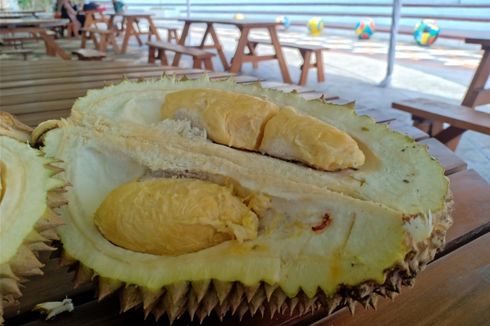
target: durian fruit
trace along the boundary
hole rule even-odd
[[[39,150],[31,148],[28,143],[30,136],[31,129],[13,118],[9,113],[0,112],[0,300],[0,324],[3,324],[3,310],[8,306],[17,304],[21,294],[21,283],[25,282],[29,276],[42,275],[43,264],[38,260],[38,252],[43,251],[50,251],[55,249],[49,245],[51,241],[58,238],[54,228],[62,223],[60,219],[52,209],[65,203],[62,197],[63,182],[53,176],[61,172],[52,159],[45,158]]]
[[[358,117],[352,108],[318,101],[307,101],[297,95],[227,82],[212,82],[208,80],[178,81],[165,78],[159,81],[135,83],[126,82],[99,90],[88,91],[87,96],[77,100],[68,119],[41,126],[32,142],[42,142],[46,156],[64,161],[63,179],[72,186],[66,194],[69,204],[59,210],[65,224],[59,228],[66,263],[78,264],[75,283],[96,281],[100,299],[116,292],[120,294],[122,312],[138,306],[157,319],[166,314],[171,322],[185,314],[200,321],[213,312],[221,318],[228,314],[248,314],[304,313],[323,307],[329,311],[346,304],[353,312],[356,302],[374,307],[378,295],[394,297],[403,285],[412,285],[415,277],[443,246],[446,231],[451,223],[451,193],[443,169],[427,152],[427,148],[367,117]],[[282,113],[293,116],[267,130],[267,123]],[[338,171],[328,171],[314,163],[328,156],[328,166]],[[258,107],[264,110],[248,118],[247,110],[255,113]],[[326,135],[328,130],[330,137],[313,138],[317,134]]]

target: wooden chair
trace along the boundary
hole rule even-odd
[[[303,58],[303,64],[300,68],[301,72],[300,78],[298,84],[301,85],[305,85],[307,81],[308,71],[313,68],[317,68],[317,79],[319,83],[325,81],[323,59],[322,52],[329,49],[326,46],[294,43],[281,42],[281,46],[284,47],[298,49]],[[260,44],[272,45],[272,42],[268,39],[250,39],[247,46],[251,54],[255,54],[257,45]],[[252,60],[253,67],[256,68],[257,66],[257,62]],[[312,61],[314,55],[316,61]]]
[[[165,51],[168,51],[185,55],[190,55],[193,59],[193,68],[203,68],[207,70],[214,71],[213,63],[212,62],[212,57],[216,54],[205,51],[201,49],[195,48],[186,47],[181,45],[165,42],[146,42],[149,47],[148,63],[154,63],[156,59],[160,60],[163,65],[168,65],[168,60]],[[172,66],[179,66],[175,59],[172,63]]]

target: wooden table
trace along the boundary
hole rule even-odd
[[[47,19],[25,18],[21,18],[19,19],[0,19],[0,34],[28,33],[40,38],[44,41],[46,51],[49,56],[58,56],[66,60],[70,60],[70,56],[58,45],[53,37],[47,34],[46,27],[64,26],[70,21],[66,19]]]
[[[184,46],[192,24],[206,24],[206,30],[201,40],[199,48],[212,48],[216,49],[225,70],[228,70],[233,73],[238,73],[241,69],[243,63],[248,62],[254,63],[266,60],[277,60],[280,68],[284,83],[292,83],[287,66],[278,37],[276,27],[279,23],[271,21],[257,21],[229,19],[215,19],[211,20],[207,19],[187,18],[178,20],[184,21],[182,33],[178,43]],[[229,65],[225,56],[224,51],[214,27],[214,24],[234,25],[239,29],[241,33],[235,53],[232,60],[231,65]],[[270,55],[258,55],[254,53],[244,53],[249,41],[250,31],[254,29],[265,29],[268,31],[272,45],[274,49],[274,54]],[[212,44],[206,45],[206,39],[209,34],[211,36]],[[178,53],[173,61],[178,64],[180,57]]]
[[[153,14],[152,13],[136,12],[125,12],[121,13],[110,13],[109,28],[114,28],[114,21],[115,17],[122,17],[125,31],[121,52],[122,53],[126,53],[129,42],[129,40],[132,36],[136,37],[139,46],[144,45],[139,35],[148,35],[148,41],[150,41],[153,35],[159,41],[161,40],[160,36],[152,18]],[[146,20],[148,24],[149,28],[149,32],[143,32],[140,30],[139,23],[142,20]]]
[[[413,289],[404,288],[401,294],[392,302],[381,300],[377,312],[358,307],[353,317],[343,308],[327,318],[325,309],[302,316],[285,314],[276,316],[271,320],[258,314],[253,317],[246,315],[242,321],[241,325],[307,325],[313,323],[317,325],[449,325],[484,325],[490,318],[490,186],[474,171],[466,169],[466,163],[442,144],[418,129],[395,119],[391,111],[383,111],[370,108],[360,108],[357,113],[373,116],[379,123],[387,123],[394,129],[411,136],[420,143],[428,145],[429,151],[443,166],[450,180],[455,203],[454,224],[448,232],[446,247],[418,278]],[[32,62],[0,62],[0,111],[7,111],[17,115],[24,122],[33,125],[47,119],[66,117],[75,99],[84,95],[87,89],[102,87],[105,83],[115,83],[125,75],[130,79],[157,78],[163,73],[190,78],[200,78],[204,72],[197,69],[190,70],[149,64],[139,65],[123,62],[94,62],[88,65],[82,62],[44,61]],[[126,325],[153,324],[151,317],[144,322],[142,310],[137,308],[120,315],[117,295],[100,302],[94,301],[95,290],[90,284],[74,289],[72,285],[73,271],[58,266],[59,258],[43,255],[42,259],[46,264],[44,276],[32,277],[23,290],[24,296],[18,311],[10,309],[5,312],[8,325],[40,326],[45,324],[37,313],[29,312],[36,303],[63,299],[66,295],[74,300],[76,307],[74,312],[58,316],[50,325]],[[329,98],[335,104],[350,104],[349,100],[337,99],[333,96],[314,92],[304,87],[273,82],[263,82],[264,87],[277,89],[286,92],[296,91],[308,99]],[[234,77],[238,83],[257,82],[254,77],[236,76],[226,72],[210,74],[211,79]],[[214,314],[204,321],[205,326],[221,323]],[[223,325],[235,325],[239,323],[238,317],[228,317],[223,321]],[[175,325],[200,324],[183,318]]]

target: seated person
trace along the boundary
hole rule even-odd
[[[78,9],[76,5],[73,5],[70,0],[58,0],[57,7],[57,11],[61,12],[61,18],[69,18],[73,25],[73,30],[75,35],[79,35],[85,20],[85,16],[78,13]]]

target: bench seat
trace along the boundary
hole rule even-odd
[[[303,58],[303,64],[301,67],[301,73],[298,85],[305,85],[307,81],[308,71],[312,68],[317,68],[317,80],[322,83],[325,79],[324,74],[324,69],[322,52],[329,49],[323,45],[299,43],[281,42],[281,46],[284,47],[298,49]],[[272,45],[272,41],[269,39],[260,39],[254,38],[249,40],[249,42],[247,45],[249,50],[251,54],[255,54],[256,46],[260,44]],[[257,67],[257,63],[253,61],[253,67],[256,68]],[[316,62],[312,62],[312,58],[314,54]]]
[[[154,63],[156,59],[159,59],[163,65],[168,65],[168,61],[166,56],[165,51],[168,51],[185,55],[190,55],[193,59],[193,68],[201,68],[203,65],[206,70],[214,71],[212,60],[212,57],[216,54],[205,51],[201,49],[190,47],[188,47],[181,45],[167,42],[157,41],[150,41],[146,43],[149,47],[148,63]],[[175,60],[172,62],[172,66],[177,66],[178,64]]]
[[[435,100],[423,98],[414,98],[392,103],[392,107],[412,114],[415,121],[414,125],[422,127],[428,120],[429,124],[429,128],[425,131],[442,142],[447,143],[468,129],[490,135],[490,114],[488,113],[477,111],[471,108],[459,105],[451,104]],[[442,129],[443,122],[452,125],[448,128]]]

